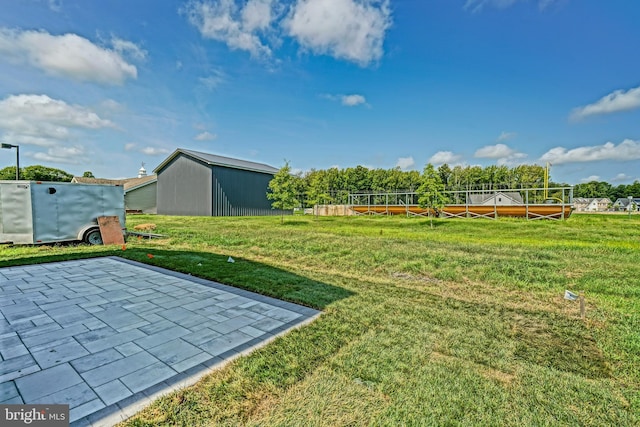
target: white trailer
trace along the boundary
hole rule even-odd
[[[103,244],[97,221],[98,216],[117,216],[124,231],[125,219],[124,194],[123,186],[31,181],[0,181],[0,243],[29,244],[37,244],[70,241],[83,241],[90,244]]]

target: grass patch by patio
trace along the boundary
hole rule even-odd
[[[547,425],[640,425],[640,259],[639,216],[574,215],[568,221],[480,220],[435,220],[433,230],[426,219],[388,218],[288,218],[282,226],[279,218],[214,218],[129,216],[127,227],[150,222],[157,224],[156,232],[170,237],[162,240],[130,239],[124,252],[121,248],[78,246],[0,248],[0,266],[104,255],[119,255],[322,309],[325,313],[312,324],[295,331],[209,375],[198,384],[162,398],[124,424],[130,426],[181,425]],[[584,290],[587,298],[587,321],[581,321],[577,304],[562,299],[564,289]]]

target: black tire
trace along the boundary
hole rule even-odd
[[[102,245],[103,243],[102,237],[99,228],[94,228],[87,230],[84,234],[83,238],[83,242],[84,242],[90,245]]]

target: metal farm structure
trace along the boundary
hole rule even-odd
[[[418,204],[419,193],[415,192],[373,193],[355,193],[349,194],[349,208],[357,215],[389,215],[428,216],[429,214],[443,218],[481,218],[496,219],[503,216],[526,218],[530,220],[545,219],[561,220],[569,217],[573,209],[573,187],[558,187],[556,188],[531,188],[511,189],[443,191],[449,202],[441,209],[421,208]]]
[[[279,210],[273,209],[267,195],[269,182],[279,170],[268,165],[184,149],[177,149],[154,170],[157,175],[157,213],[167,215],[206,216],[246,216],[279,215],[283,213]]]

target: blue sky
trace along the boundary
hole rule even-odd
[[[20,145],[21,165],[43,164],[79,174],[90,169],[97,177],[134,177],[143,161],[150,172],[178,147],[281,166],[286,158],[295,170],[354,167],[422,169],[428,161],[437,165],[552,164],[551,179],[574,184],[595,179],[623,185],[640,178],[640,2],[621,0],[323,0],[194,0],[174,1],[0,0],[0,141]],[[0,167],[15,165],[15,152],[0,149]]]

